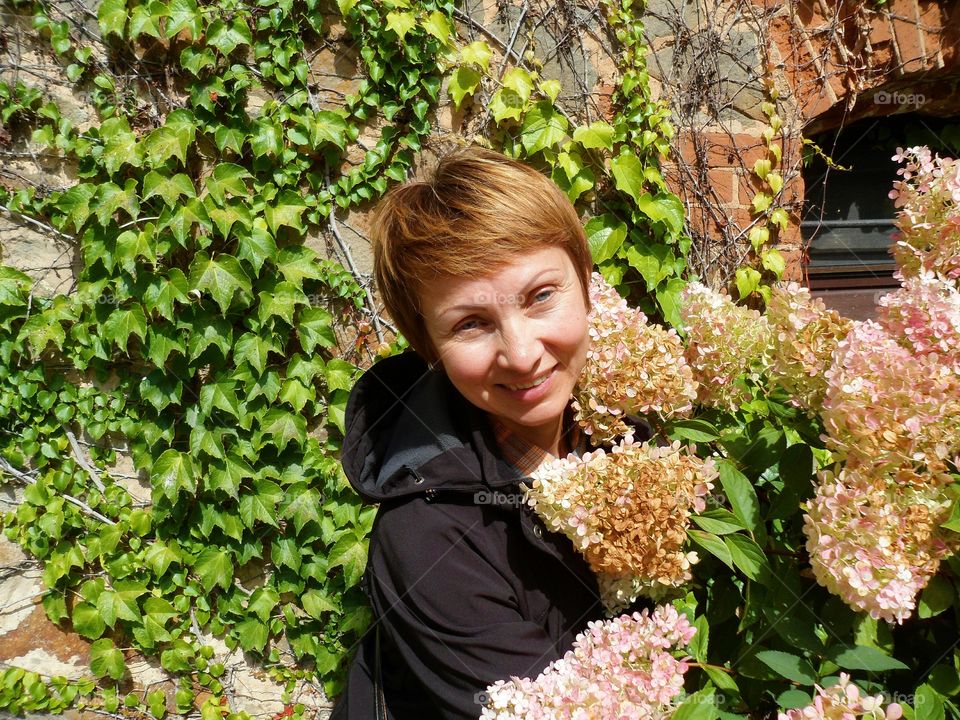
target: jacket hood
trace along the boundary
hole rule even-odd
[[[346,408],[342,464],[348,480],[362,498],[372,503],[441,489],[468,492],[511,485],[524,478],[519,471],[501,458],[486,415],[462,397],[440,369],[431,369],[418,354],[408,352],[381,360],[364,373],[352,389]]]

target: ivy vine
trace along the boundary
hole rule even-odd
[[[42,562],[46,615],[91,640],[93,682],[68,683],[11,669],[1,675],[0,708],[57,712],[78,701],[98,703],[104,710],[138,709],[160,719],[169,709],[162,691],[121,694],[127,648],[158,657],[163,668],[179,678],[176,712],[214,720],[233,712],[222,700],[224,668],[203,638],[212,635],[257,656],[285,682],[308,674],[332,697],[341,689],[345,657],[371,620],[359,584],[375,509],[359,505],[337,462],[345,402],[364,356],[342,343],[344,328],[360,329],[354,349],[384,353],[393,351],[368,284],[354,269],[320,256],[305,243],[307,235],[324,229],[340,242],[338,212],[378,199],[391,183],[405,180],[431,126],[445,76],[450,99],[459,106],[482,90],[485,141],[545,171],[591,218],[586,227],[595,259],[606,276],[649,312],[675,324],[687,249],[682,205],[665,184],[658,168],[672,132],[665,105],[650,100],[639,4],[610,0],[602,8],[617,41],[621,76],[612,119],[579,124],[558,102],[560,86],[507,47],[458,43],[453,3],[436,0],[338,0],[337,11],[358,50],[364,78],[341,106],[323,107],[316,97],[308,50],[322,42],[334,11],[315,0],[217,0],[103,0],[96,16],[107,56],[95,54],[73,25],[42,3],[20,2],[78,87],[88,90],[101,122],[82,132],[37,88],[0,83],[0,123],[14,135],[76,164],[79,183],[47,194],[32,187],[0,187],[1,209],[76,248],[79,267],[71,294],[44,297],[23,272],[0,266],[0,472],[23,488],[20,505],[2,519],[6,534]],[[170,75],[169,83],[154,89],[168,105],[161,121],[138,112],[136,74],[114,72],[147,56]],[[137,476],[149,478],[150,502],[139,502],[130,489]],[[248,101],[255,89],[271,97],[255,112]],[[133,478],[117,469],[121,451],[133,461]]]

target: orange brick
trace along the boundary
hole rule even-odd
[[[783,280],[803,283],[805,275],[805,264],[806,260],[804,250],[797,248],[787,248],[778,246],[778,249],[784,257],[786,264]]]
[[[892,20],[894,27],[897,47],[901,66],[900,71],[905,74],[921,71],[925,69],[925,56],[920,43],[921,35],[915,21],[908,21],[894,16]]]
[[[714,168],[709,170],[709,181],[710,189],[716,196],[722,205],[729,205],[736,202],[735,189],[735,171],[731,168]]]

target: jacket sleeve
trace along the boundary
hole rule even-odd
[[[515,588],[518,569],[509,567],[506,526],[486,521],[480,512],[464,514],[461,508],[416,501],[382,514],[370,549],[368,583],[375,612],[393,648],[444,720],[477,719],[483,710],[478,696],[494,681],[515,676],[535,676],[559,655],[554,642],[539,623],[523,618]]]

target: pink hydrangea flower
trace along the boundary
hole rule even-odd
[[[950,516],[951,500],[941,485],[921,487],[897,482],[891,471],[875,465],[846,466],[836,474],[830,470],[821,472],[820,483],[814,496],[805,506],[804,528],[811,565],[817,581],[855,610],[867,612],[874,618],[901,623],[913,613],[917,594],[937,571],[941,560],[956,551],[957,545],[949,533],[938,526]]]
[[[960,280],[960,163],[956,159],[935,157],[927,147],[914,147],[906,149],[899,148],[893,159],[905,164],[898,172],[902,179],[895,183],[890,195],[899,210],[897,223],[901,235],[893,251],[902,277],[913,277],[923,270],[939,273],[953,282]]]
[[[654,610],[589,624],[588,629],[577,636],[571,650],[550,665],[535,679],[513,678],[496,682],[487,689],[487,701],[480,720],[665,720],[671,716],[683,689],[683,677],[689,665],[673,655],[687,646],[696,632],[685,616],[668,604]]]
[[[734,383],[738,378],[745,377],[757,380],[768,366],[771,332],[766,318],[755,310],[734,304],[728,295],[716,292],[699,283],[693,282],[684,289],[681,302],[681,317],[687,337],[686,359],[692,368],[699,390],[698,400],[703,404],[733,410],[749,398],[749,394]]]
[[[827,388],[825,373],[831,364],[833,353],[851,327],[851,321],[841,316],[835,311],[826,309],[822,300],[812,298],[809,290],[794,283],[773,287],[766,315],[772,331],[772,363],[769,374],[773,383],[789,392],[794,404],[807,410],[819,411]]]
[[[593,274],[590,290],[592,308],[589,317],[590,344],[585,365],[574,392],[574,408],[578,421],[596,447],[632,433],[632,427],[624,421],[627,415],[656,413],[663,419],[689,412],[696,395],[696,387],[691,370],[684,359],[682,342],[675,330],[650,323],[642,312],[628,306],[625,300],[597,273]]]
[[[960,371],[942,362],[935,353],[916,355],[882,326],[874,321],[857,322],[836,350],[833,366],[825,373],[828,385],[821,414],[826,432],[825,440],[828,447],[848,462],[881,464],[941,475],[960,451]]]
[[[816,693],[812,703],[807,706],[779,713],[778,720],[857,720],[861,718],[872,720],[899,720],[904,712],[898,703],[890,703],[884,706],[885,700],[882,694],[872,695],[866,694],[856,685],[851,682],[848,674],[841,673],[838,684],[826,688],[816,685]]]
[[[683,551],[690,514],[704,511],[716,472],[714,462],[697,457],[678,443],[665,447],[636,442],[627,437],[607,452],[601,449],[577,457],[573,455],[544,463],[531,475],[532,483],[526,490],[526,500],[552,531],[564,533],[584,556],[598,577],[604,602],[609,612],[614,613],[629,605],[642,593],[658,598],[668,589],[690,580],[690,566],[697,561],[696,553]]]

